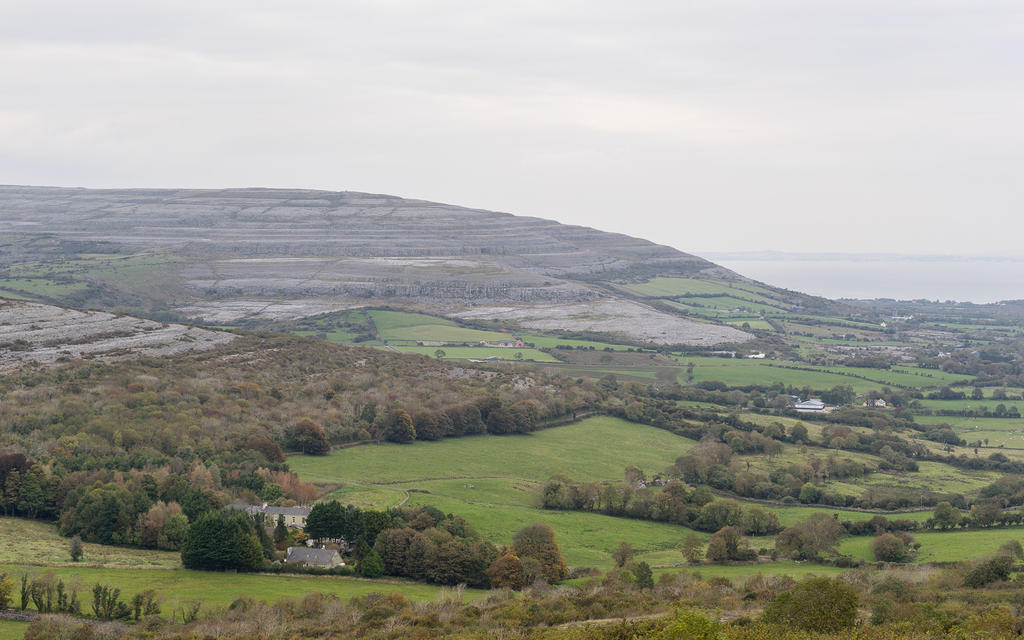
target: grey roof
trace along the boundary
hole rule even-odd
[[[273,507],[269,506],[263,509],[263,512],[269,515],[281,515],[308,516],[312,509],[308,507]]]
[[[340,556],[336,550],[330,549],[321,549],[301,547],[287,547],[286,563],[291,563],[304,564],[314,566],[330,566],[333,561],[340,560]]]
[[[815,399],[811,399],[803,402],[797,403],[794,407],[798,409],[803,408],[823,409],[825,407],[825,403],[819,400]]]
[[[280,507],[256,505],[250,505],[238,503],[234,503],[228,506],[230,508],[242,510],[252,515],[261,513],[274,516],[281,515],[301,516],[305,517],[309,515],[311,507]]]

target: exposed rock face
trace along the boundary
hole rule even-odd
[[[656,271],[688,274],[716,268],[711,262],[644,240],[541,219],[372,194],[291,190],[243,189],[216,191],[194,190],[98,190],[0,186],[0,233],[56,237],[65,241],[115,243],[139,247],[169,247],[199,259],[184,274],[193,286],[212,296],[290,296],[419,297],[480,300],[553,301],[594,299],[599,295],[587,287],[561,279]]]
[[[235,334],[175,324],[164,324],[148,320],[102,312],[86,312],[29,302],[10,300],[0,300],[0,371],[14,368],[25,362],[53,363],[65,358],[90,357],[100,359],[109,359],[131,355],[169,356],[210,349],[235,339]]]
[[[444,312],[481,304],[543,306],[602,301],[616,297],[594,283],[616,278],[640,279],[655,275],[740,277],[701,258],[640,239],[541,219],[365,193],[254,189],[204,190],[98,190],[8,186],[0,188],[0,266],[100,252],[138,253],[151,250],[169,258],[159,287],[130,289],[85,269],[82,278],[98,287],[113,286],[136,296],[137,308],[159,308],[166,301],[185,314],[224,319],[246,308],[263,317],[293,313],[302,308],[336,309],[367,302],[408,301]],[[701,325],[680,320],[664,335],[683,336],[688,325],[701,345],[713,334]],[[747,335],[724,328],[718,334],[741,340]],[[71,306],[90,306],[88,301],[74,300]],[[225,316],[218,305],[232,305]]]

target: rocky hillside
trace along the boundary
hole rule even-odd
[[[28,362],[51,363],[76,358],[107,360],[134,355],[170,357],[210,349],[237,338],[235,334],[100,312],[79,311],[30,302],[0,299],[0,373]]]
[[[34,299],[92,308],[122,308],[139,311],[162,310],[220,320],[253,316],[308,315],[368,303],[406,304],[437,312],[464,312],[478,305],[527,308],[614,302],[618,296],[600,285],[606,281],[636,281],[656,275],[742,279],[738,276],[704,259],[640,239],[541,219],[373,194],[295,190],[243,189],[217,190],[99,190],[0,186],[0,265],[7,280],[3,290]],[[744,333],[731,328],[692,322],[640,304],[622,306],[626,334],[636,306],[657,323],[668,342],[704,344],[747,339]],[[491,317],[514,317],[504,311]]]

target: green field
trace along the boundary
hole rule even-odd
[[[386,484],[428,479],[502,477],[542,482],[556,473],[566,473],[576,481],[621,480],[626,466],[633,464],[650,473],[660,472],[693,446],[694,442],[662,430],[609,417],[595,417],[570,425],[538,431],[529,435],[492,436],[487,435],[399,445],[391,444],[370,445],[337,450],[327,456],[294,455],[287,458],[291,469],[314,481],[331,480]]]
[[[734,326],[741,327],[746,324],[751,329],[769,331],[773,331],[774,329],[770,323],[764,320],[754,319],[731,319],[726,321],[726,323]]]
[[[574,347],[591,348],[598,350],[609,349],[619,351],[625,351],[634,347],[610,343],[585,340],[571,339],[533,334],[524,334],[519,336],[525,343],[531,343],[538,348],[554,348],[561,345],[566,345]]]
[[[689,530],[668,524],[610,517],[599,514],[539,510],[535,505],[535,490],[551,475],[562,472],[579,481],[620,481],[625,467],[631,463],[651,474],[662,471],[694,443],[664,431],[608,417],[600,417],[523,436],[480,436],[406,445],[384,444],[348,448],[324,457],[295,455],[289,458],[290,467],[308,481],[350,483],[337,497],[382,507],[400,504],[429,505],[463,517],[494,544],[507,544],[516,530],[537,520],[549,523],[555,530],[564,554],[573,566],[611,567],[611,553],[621,540],[628,540],[639,554],[650,554],[655,564],[668,564]],[[998,476],[989,472],[966,472],[937,463],[922,463],[922,472],[910,474],[875,473],[855,482],[828,484],[829,488],[858,496],[871,486],[895,486],[972,493]],[[826,507],[766,506],[786,526],[802,521],[814,513],[838,514],[842,520],[869,520],[875,513]],[[770,466],[781,467],[807,460],[810,454],[822,459],[835,452],[811,447],[806,452],[789,444]],[[874,468],[880,459],[867,454],[839,452],[839,457],[858,460]],[[767,470],[767,457],[737,457],[738,462],[749,461],[753,470]],[[917,520],[930,518],[930,511],[886,515]],[[753,539],[752,546],[773,547],[773,539]],[[445,460],[445,471],[439,474],[437,460]]]
[[[644,283],[628,285],[618,285],[619,289],[641,296],[654,297],[677,297],[689,294],[703,296],[726,296],[777,305],[778,301],[771,299],[771,291],[754,285],[743,283],[729,283],[721,281],[666,277],[660,277],[651,279]]]
[[[68,554],[68,539],[60,536],[54,525],[20,518],[0,517],[0,564],[16,564],[55,566],[87,566],[122,569],[167,569],[181,567],[180,554],[173,552],[110,546],[85,543],[83,559],[78,563],[73,563]]]
[[[1024,419],[962,417],[964,416],[915,416],[915,422],[921,426],[940,425],[946,424],[952,427],[957,435],[969,442],[983,441],[987,439],[987,447],[995,447],[1024,448]],[[987,454],[993,452],[986,448]]]
[[[0,640],[20,640],[24,635],[31,623],[18,621],[4,620],[0,620]]]
[[[921,543],[921,549],[914,562],[918,564],[932,562],[953,562],[972,559],[993,553],[1004,543],[1011,540],[1024,541],[1024,531],[1019,528],[1000,529],[956,530],[951,531],[917,532],[913,533],[915,540]],[[870,536],[847,538],[841,541],[839,548],[841,553],[868,560],[873,560],[870,544],[874,538]]]
[[[699,308],[710,308],[735,313],[747,312],[760,313],[785,313],[785,310],[773,305],[760,302],[755,302],[729,295],[725,296],[681,298],[677,302]]]
[[[88,590],[97,582],[121,588],[122,599],[128,599],[136,593],[149,589],[155,590],[161,599],[164,614],[169,614],[183,602],[194,599],[202,600],[204,610],[227,606],[237,598],[247,596],[260,601],[270,602],[315,592],[334,595],[343,599],[375,593],[399,592],[411,600],[433,600],[443,590],[439,587],[397,580],[369,580],[347,577],[280,575],[204,572],[181,569],[149,570],[127,569],[107,569],[83,567],[30,567],[36,574],[50,571],[69,584],[76,582],[81,585],[79,595],[86,604],[92,600]],[[0,568],[16,576],[21,576],[22,566],[8,563]],[[481,597],[485,592],[467,590],[466,597],[470,599]]]
[[[303,330],[295,331],[296,334],[306,337],[320,338],[336,344],[352,344],[355,336],[352,332],[344,328],[336,328],[329,331],[321,331]],[[363,345],[373,344],[373,342],[362,342]]]
[[[558,362],[557,358],[545,352],[536,349],[520,348],[485,347],[409,346],[397,345],[396,348],[403,353],[414,353],[433,357],[438,349],[444,350],[446,359],[485,359],[491,357],[495,357],[501,360],[514,361],[516,352],[522,354],[523,360],[541,362]]]
[[[449,320],[424,314],[381,310],[372,310],[368,312],[372,319],[380,337],[387,342],[443,342],[476,343],[483,341],[497,341],[511,339],[511,335],[505,333],[464,328]]]
[[[409,505],[428,504],[463,517],[488,539],[498,544],[508,544],[515,530],[533,522],[542,521],[553,525],[567,560],[575,566],[611,567],[611,553],[621,540],[628,540],[641,552],[677,548],[689,530],[668,524],[616,518],[597,514],[539,510],[534,505],[534,494],[539,484],[556,473],[565,473],[577,481],[621,481],[626,466],[633,464],[651,474],[661,472],[692,447],[693,442],[658,429],[607,417],[596,417],[570,425],[540,431],[526,436],[479,436],[407,445],[371,445],[339,450],[325,457],[295,455],[289,458],[290,467],[310,482],[341,481],[354,485],[363,484],[369,491],[417,489],[409,494]],[[402,498],[394,493],[377,494],[383,507],[397,504]],[[445,461],[444,472],[438,472],[439,460]]]
[[[692,362],[694,366],[694,382],[711,381],[721,381],[730,386],[767,385],[777,382],[798,387],[808,386],[814,389],[826,389],[839,385],[850,385],[858,394],[878,389],[887,385],[898,385],[920,388],[935,387],[962,382],[966,377],[939,371],[903,366],[896,370],[871,369],[842,366],[816,367],[784,361],[756,360],[741,358],[724,358],[689,356],[677,356],[675,360],[684,366]]]
[[[954,400],[921,399],[916,401],[924,408],[934,410],[942,410],[961,411],[969,409],[978,410],[986,408],[991,412],[995,411],[998,405],[1002,404],[1005,409],[1016,406],[1019,411],[1024,410],[1024,402],[1017,400],[1000,400],[988,399],[976,400],[972,399]],[[1024,424],[1024,419],[1020,419],[1021,423]]]

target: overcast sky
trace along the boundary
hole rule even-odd
[[[805,251],[1020,254],[1024,225],[1024,1],[867,0],[469,1],[423,0],[325,1],[0,0],[0,183],[103,187],[299,187],[377,192],[544,217],[648,238],[687,251]]]

